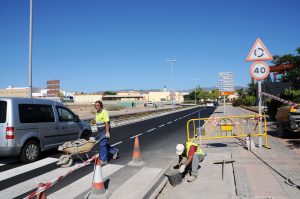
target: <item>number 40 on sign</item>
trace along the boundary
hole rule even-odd
[[[254,62],[251,66],[250,71],[251,77],[256,80],[262,80],[268,77],[268,76],[270,72],[269,66],[264,62],[260,61],[256,62]]]

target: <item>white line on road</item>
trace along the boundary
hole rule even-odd
[[[93,172],[92,172],[88,174],[65,187],[64,187],[57,191],[53,193],[49,196],[46,197],[50,199],[63,198],[77,198],[75,197],[83,193],[90,188],[90,183],[93,179]],[[126,165],[124,165],[109,164],[103,167],[102,168],[103,178],[105,179],[124,167]]]
[[[116,143],[111,145],[111,146],[115,146],[120,144],[124,142],[122,141]]]
[[[173,122],[171,121],[166,124],[171,124]]]
[[[41,175],[37,176],[34,177],[26,181],[24,181],[18,184],[16,184],[5,189],[0,192],[0,196],[3,196],[0,198],[7,198],[8,195],[10,199],[11,198],[14,198],[20,195],[33,189],[36,189],[38,183],[41,182],[48,182],[56,177],[63,175],[64,175],[69,171],[78,166],[76,164],[72,166],[67,168],[63,168],[59,167],[56,169],[50,171]]]
[[[174,122],[178,121],[178,119],[175,119]]]
[[[140,134],[135,135],[129,138],[132,139],[139,136],[143,134],[144,133],[140,133]]]
[[[142,198],[146,195],[149,190],[149,187],[153,187],[159,178],[162,171],[162,169],[158,168],[144,168],[146,167],[142,168],[132,176],[125,182],[123,184],[113,191],[112,195],[108,198],[114,199],[125,198]],[[130,192],[130,196],[128,196],[129,194]],[[125,196],[127,195],[128,197]]]
[[[164,124],[163,124],[158,127],[162,127],[166,125]]]
[[[57,161],[59,159],[55,158],[53,158],[49,157],[29,164],[28,164],[12,169],[2,172],[1,171],[0,181],[7,179],[12,177],[35,169],[52,163]]]
[[[150,132],[156,129],[157,128],[153,128],[149,130],[146,132]]]

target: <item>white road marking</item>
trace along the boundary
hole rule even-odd
[[[140,134],[135,135],[129,138],[132,139],[139,136],[143,134],[144,133],[140,133]]]
[[[48,196],[46,197],[50,199],[63,198],[75,198],[89,189],[93,180],[93,176],[94,172],[92,172],[87,175],[81,178],[65,187],[55,192]],[[111,175],[124,167],[126,165],[109,164],[101,168],[103,174],[103,178],[105,179]],[[68,193],[67,195],[65,194]]]
[[[166,124],[171,124],[173,122],[171,121]]]
[[[78,166],[77,165],[73,165],[72,167],[67,168],[63,168],[59,167],[56,169],[38,176],[37,176],[15,185],[1,191],[0,194],[1,198],[6,198],[2,196],[9,196],[10,198],[14,198],[20,195],[33,189],[37,189],[37,186],[39,182],[41,182],[45,183],[57,178],[58,177],[65,174],[72,169],[73,169]]]
[[[163,170],[159,168],[145,168],[145,167],[141,169],[115,190],[109,198],[112,199],[118,199],[123,196],[123,198],[143,198],[149,190],[149,187],[153,187],[157,181],[160,176],[161,171]],[[128,193],[130,193],[130,197],[129,195]]]
[[[111,145],[111,146],[115,146],[120,144],[124,142],[122,141],[116,143]]]
[[[162,127],[166,125],[164,124],[163,124],[158,127]]]
[[[178,119],[175,119],[174,122],[178,121]]]
[[[150,132],[156,129],[157,128],[153,128],[149,130],[146,132]]]
[[[53,158],[49,157],[35,162],[18,167],[2,172],[1,171],[0,181],[7,179],[12,177],[35,169],[57,161],[59,160],[57,158]]]

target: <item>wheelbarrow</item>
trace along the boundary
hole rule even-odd
[[[62,167],[68,167],[72,165],[73,164],[73,160],[72,156],[76,156],[83,161],[81,157],[78,155],[83,154],[85,154],[89,160],[88,152],[101,140],[96,141],[94,137],[90,137],[89,140],[81,139],[73,141],[67,142],[66,142],[58,147],[58,150],[63,152],[64,154],[60,156],[59,161],[58,159],[57,165],[61,166]]]

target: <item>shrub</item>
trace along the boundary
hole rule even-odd
[[[234,99],[233,103],[232,104],[234,107],[243,105],[243,99],[239,98],[238,99]]]
[[[282,98],[286,100],[293,101],[291,102],[299,103],[300,101],[300,92],[295,90],[286,89],[283,93],[280,94],[280,98]],[[267,106],[268,110],[267,112],[271,119],[275,120],[275,118],[277,111],[279,107],[283,106],[283,103],[280,102],[276,100],[271,99],[273,100],[267,100]]]
[[[286,90],[280,94],[280,97],[287,100],[297,103],[299,103],[300,101],[300,91],[288,89],[284,89]]]
[[[244,103],[244,105],[249,106],[254,106],[256,102],[256,97],[254,96],[246,96],[243,101]]]

